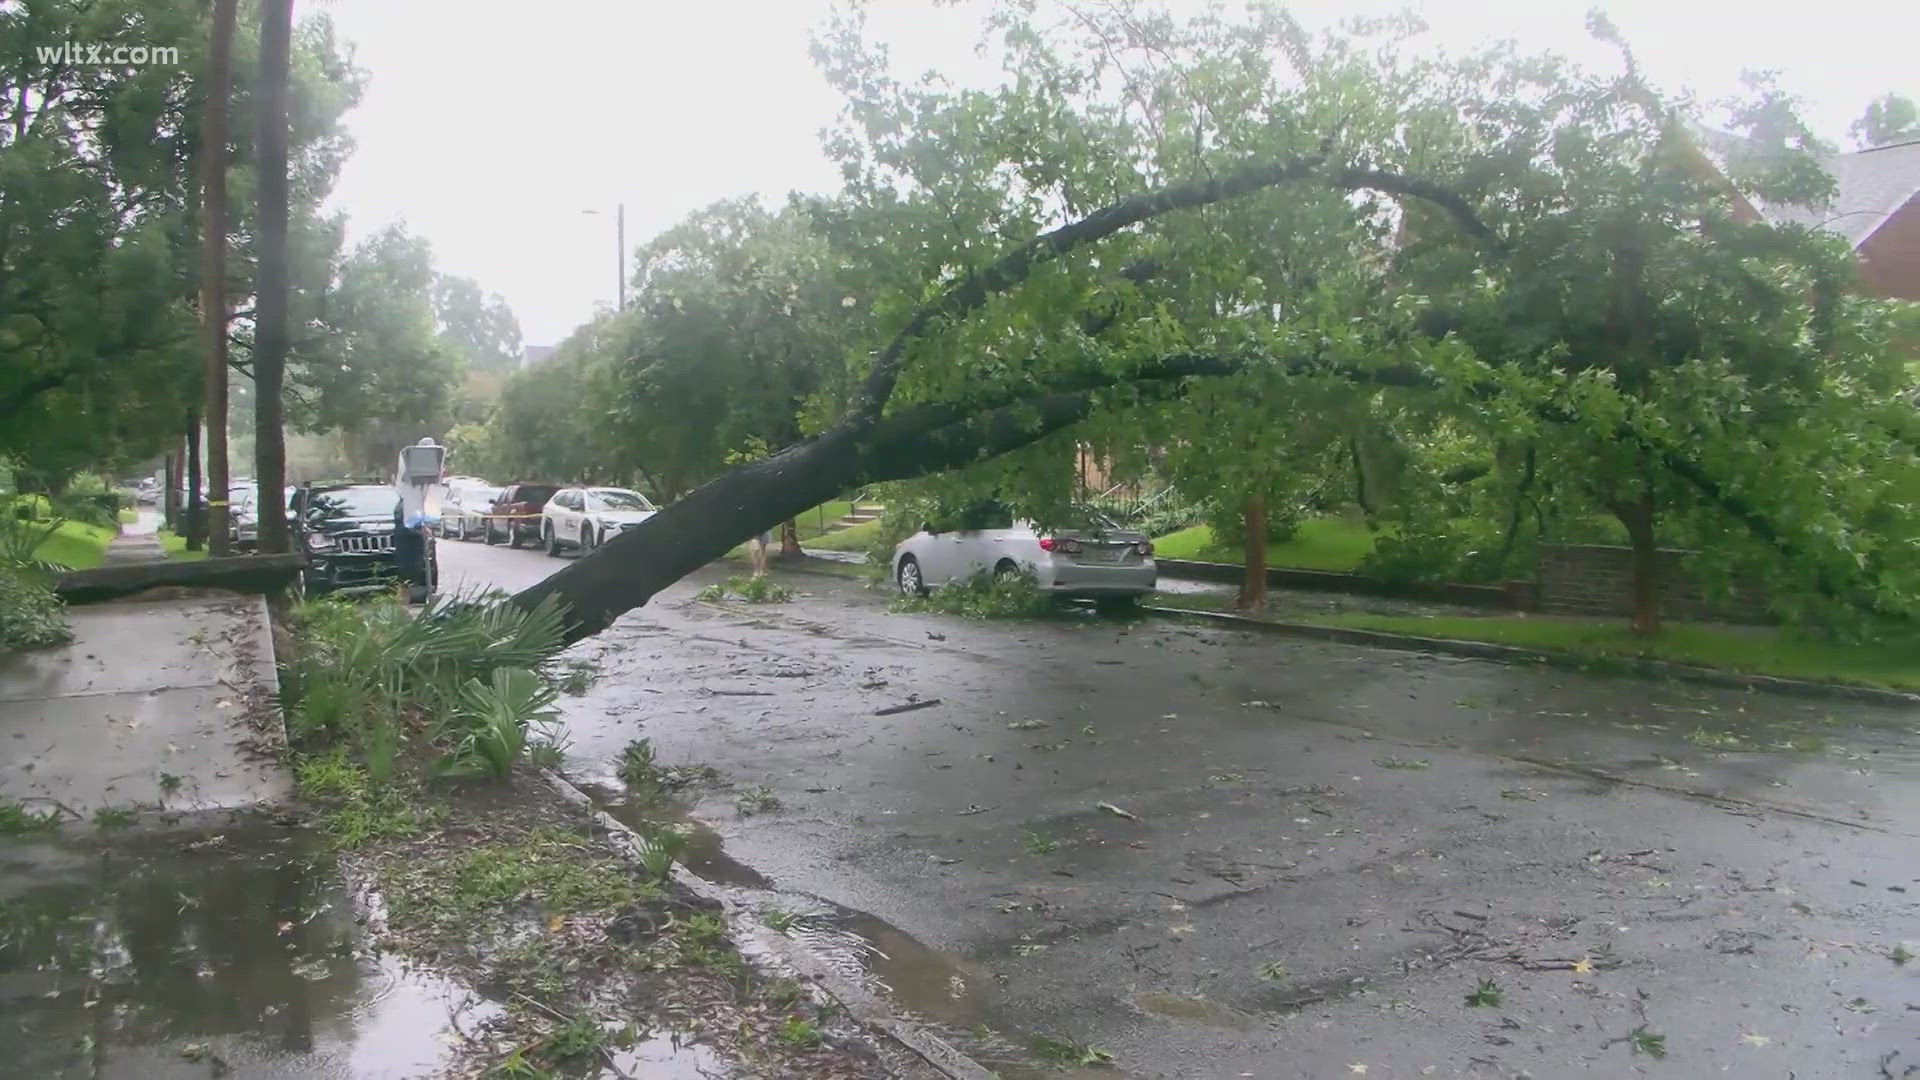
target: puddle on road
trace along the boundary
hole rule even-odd
[[[678,828],[690,838],[680,863],[700,878],[746,891],[746,903],[762,911],[781,910],[797,917],[786,933],[834,966],[843,975],[874,990],[904,1012],[936,1025],[948,1042],[1006,1080],[1060,1080],[1081,1074],[1038,1063],[1010,1033],[1018,1029],[1004,1023],[995,1010],[992,977],[957,957],[932,948],[877,916],[831,904],[814,897],[782,891],[762,874],[725,854],[723,838],[713,829],[689,816],[689,807],[671,800],[642,807],[611,786],[581,783],[599,807],[614,818],[643,832],[662,826]],[[1125,1080],[1127,1073],[1105,1067],[1096,1074],[1106,1080]]]

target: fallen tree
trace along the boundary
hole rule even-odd
[[[1116,5],[1114,34],[1069,57],[1047,52],[1046,34],[1009,38],[1013,62],[1045,83],[983,95],[901,87],[845,40],[821,51],[851,103],[843,153],[849,190],[823,214],[843,236],[840,258],[871,258],[867,286],[922,301],[883,308],[888,328],[831,404],[835,421],[784,451],[738,466],[514,599],[563,601],[570,640],[587,636],[750,537],[855,487],[976,466],[1087,420],[1223,384],[1262,407],[1250,424],[1283,423],[1292,378],[1329,379],[1359,387],[1437,392],[1488,433],[1530,439],[1552,426],[1528,472],[1552,470],[1587,508],[1621,508],[1639,559],[1652,566],[1655,516],[1711,511],[1827,598],[1857,593],[1848,544],[1866,510],[1891,505],[1895,488],[1849,440],[1879,440],[1859,422],[1899,378],[1878,314],[1802,283],[1846,272],[1845,256],[1819,238],[1734,219],[1725,178],[1702,178],[1698,157],[1672,152],[1687,132],[1670,114],[1649,115],[1645,86],[1498,55],[1447,69],[1382,60],[1335,40],[1315,59],[1284,19],[1232,26],[1214,15],[1147,33]],[[1111,40],[1157,58],[1124,74],[1141,84],[1141,122],[1088,130],[1108,106],[1071,73],[1119,66]],[[1748,184],[1777,203],[1818,198],[1804,145]],[[1850,520],[1773,474],[1787,460],[1809,476],[1846,473]],[[1197,90],[1180,65],[1206,66],[1216,54],[1243,58],[1242,83]],[[1481,101],[1462,97],[1495,63],[1512,84]],[[1637,583],[1636,629],[1658,626],[1650,576]],[[1301,85],[1290,89],[1264,63],[1288,55]],[[1195,445],[1214,435],[1198,422],[1172,437]],[[1011,234],[1032,236],[991,258],[977,255]],[[1249,128],[1221,100],[1271,118]],[[1138,178],[1188,176],[1121,196]],[[954,160],[997,163],[976,175],[946,167]],[[1167,134],[1171,118],[1192,125],[1192,141]],[[1371,95],[1378,109],[1350,111],[1339,103]],[[1070,219],[1049,231],[1026,227],[1040,216]]]

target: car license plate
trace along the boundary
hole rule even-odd
[[[1125,549],[1120,547],[1106,546],[1086,547],[1081,556],[1081,561],[1104,563],[1112,563],[1120,560]]]

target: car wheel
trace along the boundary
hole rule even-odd
[[[510,548],[517,549],[523,546],[524,538],[522,528],[510,520],[506,526],[507,543]]]
[[[923,579],[921,569],[913,555],[902,556],[897,568],[896,579],[901,595],[925,597],[928,591]]]
[[[993,577],[996,582],[1013,577],[1019,573],[1019,566],[1013,560],[1003,559],[993,568]]]
[[[561,550],[560,543],[556,532],[549,523],[542,523],[543,540],[546,553],[549,557],[559,557]]]
[[[1123,615],[1137,611],[1140,598],[1137,594],[1125,594],[1096,597],[1095,602],[1096,611],[1109,615]]]
[[[579,541],[580,555],[584,557],[591,554],[597,545],[591,524],[583,524],[580,535]]]

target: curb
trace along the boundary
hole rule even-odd
[[[1920,693],[1727,671],[1665,661],[1630,657],[1591,658],[1559,651],[1305,623],[1268,621],[1227,613],[1143,604],[1141,611],[1169,617],[1263,631],[1268,633],[1392,649],[1516,663],[1540,664],[1588,673],[1622,673],[1648,678],[1674,679],[1702,685],[1831,700],[1847,700],[1906,707],[1920,706]]]
[[[995,1075],[920,1024],[900,1018],[879,996],[839,972],[831,963],[792,940],[750,919],[728,889],[709,882],[676,863],[672,867],[672,881],[696,895],[722,906],[737,937],[748,937],[755,947],[792,967],[840,1005],[855,1021],[884,1033],[950,1080],[994,1080]],[[540,769],[540,774],[563,799],[584,809],[626,856],[638,861],[643,841],[631,827],[600,810],[586,793],[553,769]]]

